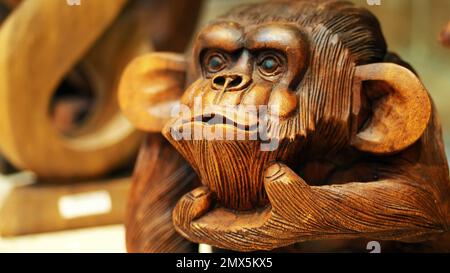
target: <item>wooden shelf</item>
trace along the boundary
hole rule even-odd
[[[0,192],[3,196],[3,201],[0,201],[0,235],[4,237],[53,231],[122,223],[123,221],[130,183],[130,177],[105,179],[67,184],[56,184],[34,183],[28,174],[18,174],[0,178]]]

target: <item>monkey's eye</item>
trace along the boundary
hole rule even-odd
[[[282,71],[282,62],[279,57],[273,54],[268,54],[270,55],[265,55],[261,57],[258,63],[258,68],[261,74],[265,76],[275,76],[281,73]]]
[[[226,67],[227,63],[227,61],[226,57],[222,54],[218,52],[212,52],[214,53],[207,54],[205,57],[204,67],[208,73],[214,73],[218,72],[222,70]]]

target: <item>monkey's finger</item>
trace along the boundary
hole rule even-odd
[[[281,163],[274,163],[266,169],[264,184],[270,202],[273,208],[277,211],[283,211],[295,216],[296,205],[297,207],[307,195],[311,195],[312,191],[311,187],[306,182],[287,166]]]
[[[212,202],[212,195],[207,187],[199,187],[190,192],[186,194],[179,200],[174,209],[172,214],[173,222],[175,226],[180,232],[185,233],[189,231],[191,222],[206,213],[210,207]]]

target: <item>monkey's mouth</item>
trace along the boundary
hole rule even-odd
[[[223,113],[214,113],[207,113],[191,117],[182,121],[179,132],[189,135],[190,132],[194,139],[199,139],[199,135],[202,140],[258,140],[258,120],[244,120],[240,118],[235,118],[235,115],[224,115]]]
[[[230,126],[234,127],[239,130],[246,131],[257,131],[259,122],[257,120],[251,123],[244,122],[235,120],[226,116],[216,113],[211,113],[211,114],[195,116],[185,122],[186,123],[190,122],[193,123],[199,122],[206,126],[213,126],[217,127],[226,126]]]
[[[195,140],[203,139],[204,140],[258,140],[258,135],[260,122],[256,113],[248,112],[244,110],[237,109],[231,110],[225,107],[216,107],[211,111],[203,111],[201,114],[184,116],[177,118],[170,126],[172,132],[175,131],[179,134],[182,134],[184,138],[190,135]]]

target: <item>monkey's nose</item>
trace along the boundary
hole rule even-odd
[[[233,91],[238,91],[242,90],[247,87],[250,83],[251,82],[251,78],[245,75],[241,74],[228,74],[224,75],[218,75],[212,78],[212,86],[213,88],[218,90]]]

